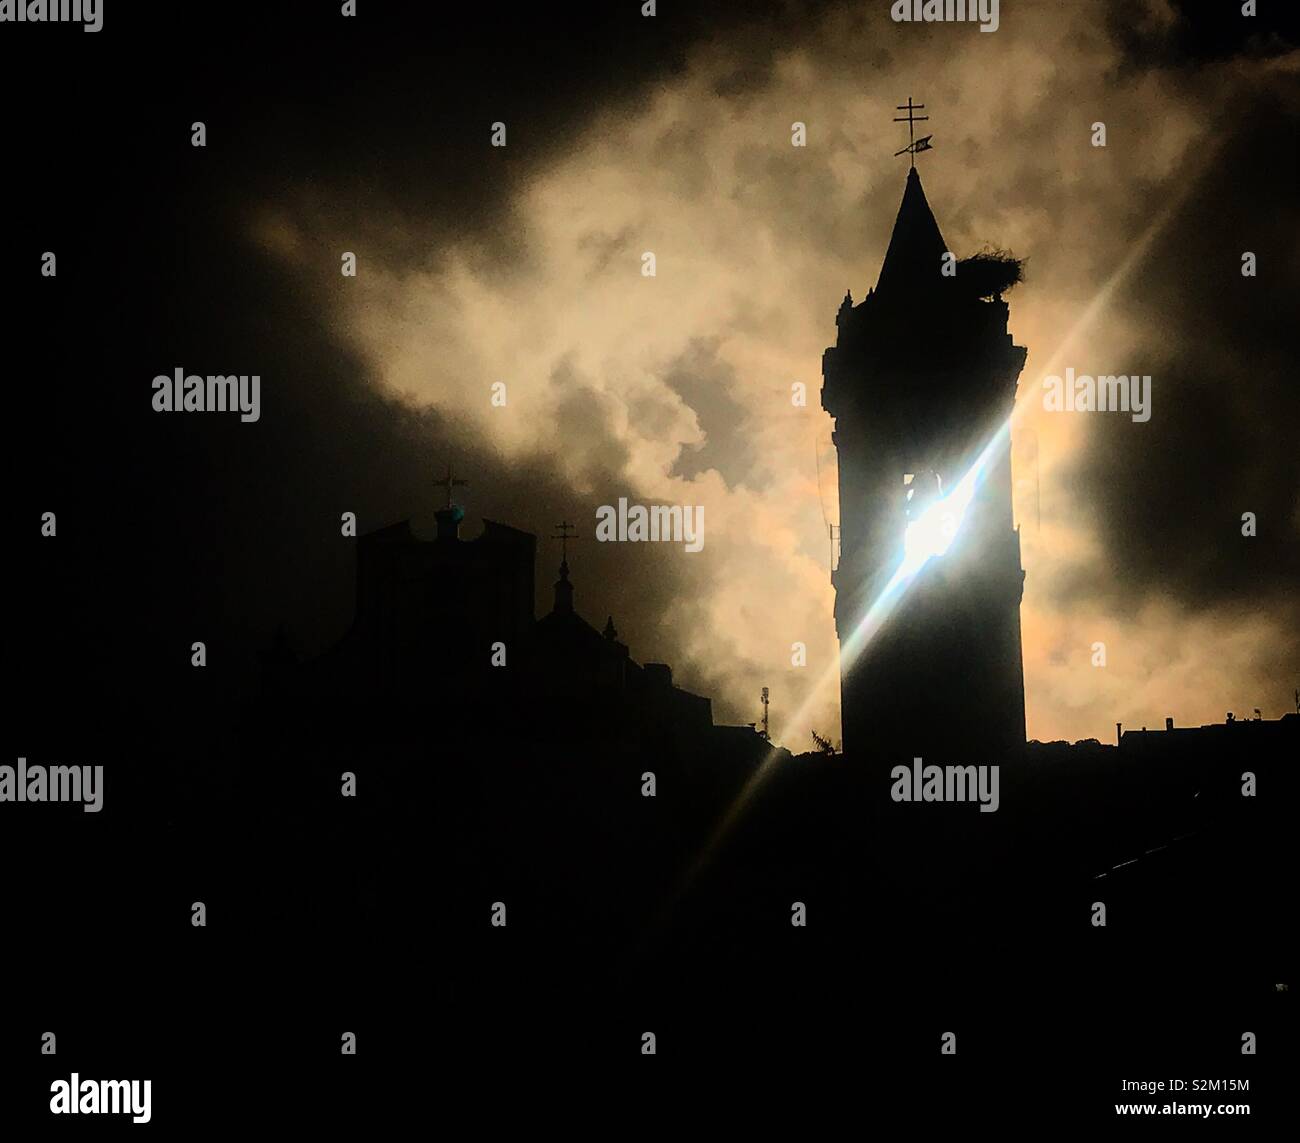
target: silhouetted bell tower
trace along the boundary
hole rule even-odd
[[[1023,588],[1019,536],[1013,522],[1009,435],[1005,432],[942,554],[932,555],[902,592],[897,606],[856,656],[844,655],[846,644],[903,559],[909,524],[924,525],[926,510],[951,492],[1010,415],[1026,353],[1007,333],[1008,309],[1000,294],[1019,278],[1019,263],[992,255],[954,263],[928,204],[916,169],[910,169],[896,223],[875,289],[857,306],[847,294],[837,314],[838,342],[823,355],[823,407],[835,418],[840,492],[840,558],[834,574],[836,631],[840,640],[843,743],[847,756],[892,763],[919,756],[939,764],[998,763],[1022,747],[1026,736],[1019,608]]]

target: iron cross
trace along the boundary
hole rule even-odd
[[[576,531],[576,526],[566,520],[555,525],[558,531],[549,538],[562,540],[562,561],[567,563],[567,540],[571,538],[575,539],[580,538]]]
[[[449,463],[447,469],[447,474],[444,479],[436,481],[436,486],[447,488],[447,509],[453,508],[453,491],[456,486],[468,486],[468,480],[454,478],[452,467]]]
[[[909,95],[908,105],[898,105],[895,109],[908,111],[907,117],[894,117],[894,122],[907,122],[909,126],[909,143],[907,147],[895,153],[895,157],[908,152],[910,165],[914,167],[914,157],[918,150],[930,149],[929,139],[933,136],[925,136],[919,141],[914,138],[914,122],[928,121],[928,116],[914,116],[915,111],[924,109],[925,105],[914,105]]]

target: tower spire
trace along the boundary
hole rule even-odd
[[[469,480],[454,478],[452,466],[448,463],[446,478],[434,482],[435,486],[447,488],[447,506],[434,511],[437,525],[437,538],[442,541],[453,541],[458,539],[458,530],[460,522],[464,519],[464,510],[453,502],[453,488],[469,485]]]
[[[569,568],[567,562],[567,540],[579,538],[574,524],[564,520],[555,526],[557,530],[550,538],[560,540],[562,545],[562,558],[559,570],[559,578],[555,585],[555,593],[554,612],[573,613],[573,588],[569,578]]]
[[[876,287],[876,294],[908,293],[932,289],[940,282],[940,263],[947,246],[925,195],[918,172],[914,168],[909,170],[903,196]]]
[[[836,344],[823,353],[822,405],[835,421],[841,529],[840,557],[832,572],[836,628],[840,641],[842,741],[851,756],[890,762],[973,753],[992,758],[1011,758],[1025,745],[1024,688],[1019,612],[1024,580],[1013,513],[1010,450],[988,445],[987,429],[1009,417],[1027,352],[1009,337],[1007,303],[983,298],[978,281],[955,293],[941,272],[947,247],[912,163],[876,289],[860,306],[841,313]],[[943,489],[966,487],[972,456],[980,456],[979,488],[963,502],[960,532],[951,536],[937,523],[946,543],[917,567],[913,580],[899,579],[898,569],[909,562],[909,529],[922,522],[920,495],[929,486],[942,506]],[[915,138],[918,106],[910,98],[904,107],[912,156],[928,147],[929,138]]]

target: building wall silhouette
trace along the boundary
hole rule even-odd
[[[459,535],[464,510],[457,506],[437,511],[438,535],[423,539],[404,521],[360,536],[356,545],[356,610],[351,628],[322,655],[300,664],[282,633],[263,660],[266,697],[278,704],[311,712],[337,742],[340,734],[328,711],[350,710],[365,736],[402,737],[405,727],[425,727],[432,742],[473,741],[481,754],[487,741],[589,747],[633,743],[638,751],[683,757],[708,750],[713,730],[711,700],[676,686],[668,664],[635,662],[610,617],[599,631],[576,610],[567,560],[561,565],[551,611],[537,619],[534,608],[536,536],[496,521],[484,520],[482,533],[471,540]]]

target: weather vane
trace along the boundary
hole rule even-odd
[[[928,121],[928,116],[914,116],[915,111],[924,109],[925,105],[921,104],[914,105],[910,96],[907,105],[900,105],[895,109],[908,111],[907,117],[894,117],[894,122],[907,122],[909,126],[909,145],[895,153],[895,157],[905,153],[909,154],[909,160],[911,168],[915,167],[914,157],[916,153],[932,148],[931,140],[933,135],[928,135],[918,140],[914,138],[914,122]]]

